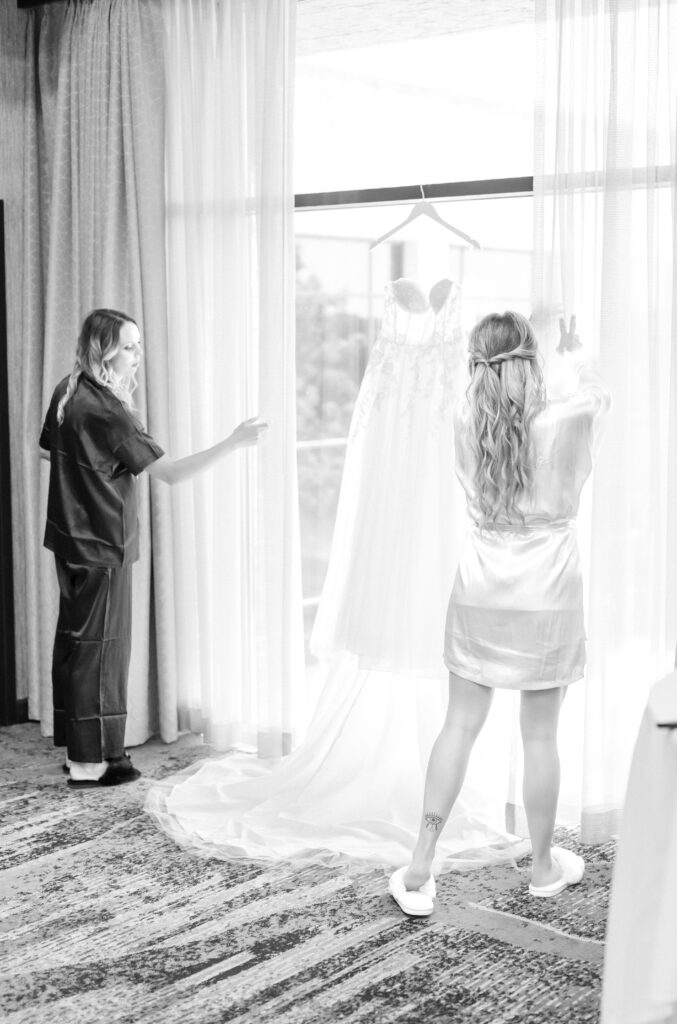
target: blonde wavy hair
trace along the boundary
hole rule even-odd
[[[124,379],[115,373],[111,365],[120,348],[120,330],[126,322],[138,326],[133,318],[124,313],[114,310],[102,308],[93,310],[84,320],[78,341],[75,364],[69,378],[66,390],[57,407],[57,424],[63,423],[65,406],[76,391],[80,377],[84,371],[109,389],[129,408],[133,408],[132,394],[136,386],[135,374]]]
[[[538,357],[538,345],[531,325],[527,319],[518,313],[507,311],[502,314],[489,314],[477,323],[471,332],[469,340],[469,362],[470,382],[466,392],[469,405],[469,441],[474,458],[477,501],[485,522],[491,524],[503,513],[509,518],[523,517],[516,504],[519,497],[528,490],[532,478],[530,434],[530,425],[535,415],[543,409],[546,401],[546,390]]]

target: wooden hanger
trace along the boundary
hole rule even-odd
[[[443,219],[432,204],[425,200],[423,185],[420,185],[422,200],[417,202],[406,219],[373,242],[370,246],[371,251],[409,223],[421,216],[427,216],[440,225],[463,239],[477,249],[481,248],[479,242],[448,223]]]

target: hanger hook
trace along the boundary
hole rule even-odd
[[[419,185],[420,190],[421,194],[421,199],[424,200],[425,200],[424,188],[423,185]]]

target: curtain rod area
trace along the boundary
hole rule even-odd
[[[332,207],[353,207],[410,202],[422,200],[473,198],[524,195],[533,194],[533,176],[487,179],[446,183],[433,183],[381,188],[312,193],[303,193],[295,195],[295,209],[316,209]]]

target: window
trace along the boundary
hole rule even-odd
[[[444,276],[454,279],[462,289],[464,326],[469,329],[480,316],[493,309],[511,308],[530,314],[532,226],[531,195],[434,201],[439,214],[449,223],[480,242],[478,251],[423,216],[371,251],[372,242],[407,218],[412,204],[377,203],[344,206],[341,195],[318,196],[325,208],[297,209],[297,423],[305,632],[308,645],[328,563],[350,421],[367,360],[379,330],[384,285],[396,277],[410,277],[429,287]],[[352,189],[382,189],[428,183],[529,176],[532,170],[533,126],[533,68],[531,24],[303,57],[298,66],[296,193],[343,193]]]

